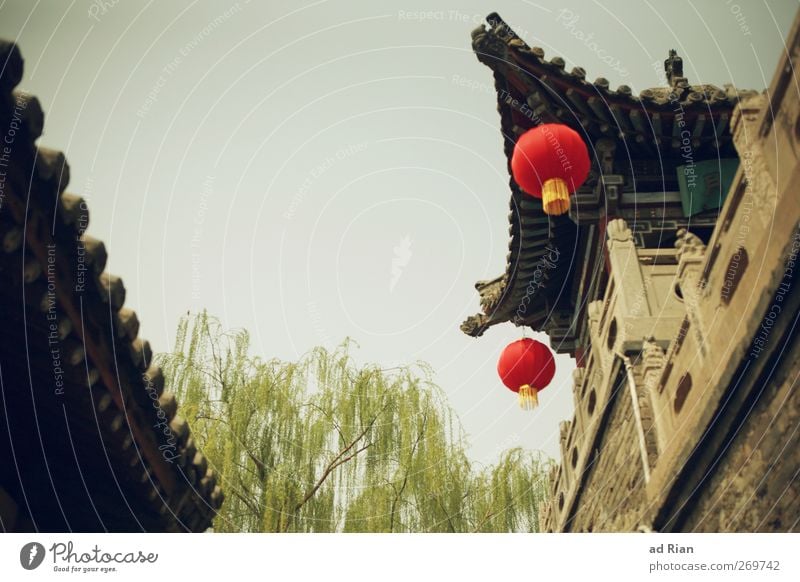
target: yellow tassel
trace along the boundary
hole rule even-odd
[[[551,215],[560,215],[568,212],[570,206],[569,193],[567,184],[562,178],[553,178],[544,182],[542,186],[542,193],[543,209],[546,214]]]
[[[526,384],[521,387],[518,394],[519,396],[519,405],[524,410],[534,410],[538,405],[538,391],[537,389]]]

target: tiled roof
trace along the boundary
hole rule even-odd
[[[15,44],[0,41],[0,216],[0,338],[0,390],[3,415],[0,419],[0,485],[17,505],[16,530],[63,531],[205,531],[224,499],[213,470],[197,449],[186,421],[176,414],[178,403],[165,385],[162,371],[153,362],[149,343],[138,336],[139,323],[135,312],[123,306],[127,293],[121,279],[104,271],[107,258],[105,244],[85,234],[90,215],[84,199],[64,192],[69,182],[69,168],[63,153],[35,145],[43,129],[43,111],[36,97],[13,89],[22,80],[23,60]]]
[[[652,156],[658,149],[664,157],[680,152],[682,130],[688,129],[697,149],[702,146],[716,149],[720,146],[731,147],[728,123],[732,109],[741,98],[752,95],[752,91],[741,92],[729,85],[722,88],[707,84],[691,85],[683,73],[681,58],[672,51],[666,60],[664,80],[668,85],[642,90],[637,96],[627,84],[612,89],[607,79],[600,77],[593,82],[586,81],[585,69],[578,66],[567,72],[563,58],[556,56],[546,61],[544,50],[538,47],[530,47],[516,35],[497,13],[486,17],[490,27],[482,26],[473,32],[473,48],[478,59],[494,71],[498,94],[498,105],[501,115],[510,117],[513,126],[523,131],[536,124],[536,120],[564,123],[578,130],[591,143],[602,137],[623,141],[632,156]]]
[[[752,91],[738,92],[732,87],[718,88],[711,85],[690,85],[682,73],[682,62],[673,51],[665,62],[665,79],[670,85],[644,90],[637,95],[625,84],[613,90],[606,79],[598,78],[592,83],[587,81],[584,69],[577,67],[568,72],[563,58],[556,56],[546,61],[542,48],[528,46],[497,14],[489,14],[487,23],[472,32],[473,48],[478,59],[493,70],[505,153],[509,165],[518,136],[540,123],[562,123],[573,127],[591,146],[592,168],[589,178],[578,193],[591,193],[603,187],[598,185],[601,174],[632,174],[649,160],[665,160],[665,172],[670,171],[680,159],[684,139],[688,139],[698,160],[704,156],[735,156],[728,125],[732,110],[739,99],[752,95]],[[468,335],[480,337],[490,326],[508,321],[542,330],[544,325],[561,327],[564,322],[554,321],[556,304],[568,302],[570,291],[565,284],[575,266],[582,264],[579,241],[582,235],[573,210],[570,216],[549,216],[543,213],[540,201],[522,192],[510,177],[509,249],[504,273],[493,279],[476,283],[482,312],[467,318],[460,327]],[[624,162],[605,159],[599,145],[604,142],[626,153]],[[559,263],[551,268],[542,268],[542,260],[553,246],[559,250]],[[537,285],[531,285],[531,276],[538,272]]]

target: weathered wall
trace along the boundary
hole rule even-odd
[[[796,386],[800,365],[800,353],[795,342],[794,357],[783,365],[774,382],[765,385],[751,412],[702,490],[688,518],[679,528],[683,531],[744,531],[753,532],[796,531],[800,517],[800,480],[796,474],[800,465],[800,392]]]
[[[639,526],[644,502],[644,490],[638,439],[632,411],[632,401],[625,385],[617,386],[608,414],[608,425],[600,441],[591,453],[593,461],[587,472],[587,477],[577,504],[577,511],[564,530],[576,532],[605,531],[633,531]]]

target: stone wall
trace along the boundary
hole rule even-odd
[[[800,483],[797,475],[800,459],[800,395],[796,385],[800,361],[800,352],[796,343],[793,348],[794,356],[778,373],[782,380],[767,384],[756,400],[752,411],[708,480],[687,519],[679,528],[684,531],[742,531],[755,532],[796,531],[800,517]]]
[[[644,483],[636,428],[632,412],[632,402],[622,375],[623,383],[615,388],[613,400],[609,405],[607,427],[591,453],[592,460],[573,515],[565,525],[564,530],[575,532],[608,531],[633,531],[640,525],[642,509],[644,505]]]
[[[607,258],[609,283],[604,299],[587,305],[586,362],[574,375],[576,413],[573,421],[562,424],[562,465],[552,473],[552,499],[541,514],[545,531],[796,531],[800,518],[800,397],[796,388],[800,359],[800,202],[793,184],[800,182],[800,97],[792,85],[800,54],[800,21],[796,21],[788,42],[794,49],[782,60],[767,95],[743,99],[730,122],[741,164],[707,246],[690,232],[677,232],[675,249],[636,249],[627,224],[619,219],[608,222]],[[587,394],[597,394],[597,413],[587,414]]]

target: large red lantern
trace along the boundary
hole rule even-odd
[[[511,166],[514,179],[525,192],[535,197],[542,199],[544,212],[551,215],[561,215],[569,210],[569,195],[582,185],[588,176],[590,164],[587,148],[580,135],[568,126],[561,124],[543,124],[527,131],[517,140],[512,157]]]
[[[524,338],[508,345],[503,351],[498,362],[498,373],[506,387],[519,394],[519,403],[522,408],[528,410],[535,408],[538,404],[538,392],[544,389],[553,379],[555,372],[555,365],[554,358],[549,348],[542,343],[528,338]]]

